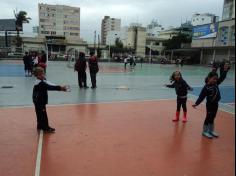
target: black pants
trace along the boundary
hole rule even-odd
[[[206,125],[210,124],[214,124],[215,119],[218,111],[218,107],[219,107],[218,103],[213,104],[207,103],[206,107],[207,111],[206,119],[205,120],[204,124]]]
[[[125,63],[124,66],[125,70],[127,68],[127,64],[129,63]]]
[[[78,72],[78,79],[79,87],[83,88],[81,87],[87,87],[87,77],[86,72]]]
[[[98,74],[94,72],[90,72],[91,81],[93,89],[94,88],[96,88],[97,87],[96,82],[96,74]]]
[[[187,104],[187,98],[181,98],[177,97],[177,111],[180,112],[182,106],[184,112],[187,112],[187,107],[186,102]]]
[[[36,105],[35,103],[35,109],[37,117],[37,127],[38,129],[47,130],[49,127],[48,118],[46,110],[46,105]]]

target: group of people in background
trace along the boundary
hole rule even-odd
[[[134,68],[136,65],[136,57],[135,57],[131,55],[129,55],[129,56],[124,58],[124,69],[127,69],[127,65],[130,64],[130,69],[134,69]],[[141,64],[142,66],[142,63]]]
[[[77,71],[78,73],[78,82],[79,86],[81,89],[84,88],[86,89],[89,88],[87,84],[87,72],[86,74],[87,67],[87,63],[85,55],[85,53],[81,52],[79,54],[79,58],[77,59],[75,64],[74,67],[74,71]],[[96,78],[98,71],[99,73],[99,68],[97,58],[94,52],[91,52],[90,55],[90,57],[88,61],[88,65],[91,79],[92,89],[96,89],[97,87],[97,83]]]
[[[41,53],[33,52],[25,52],[25,55],[23,57],[24,66],[25,74],[26,77],[32,77],[34,68],[38,67],[39,66],[43,68],[46,74],[47,60],[46,54],[43,50]]]

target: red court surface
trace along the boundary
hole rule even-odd
[[[43,148],[41,160],[41,176],[233,176],[235,172],[235,122],[234,115],[220,111],[217,118],[216,124],[217,130],[221,133],[221,138],[212,140],[207,140],[201,136],[202,126],[205,115],[205,110],[204,106],[200,106],[197,110],[190,108],[191,102],[189,104],[189,121],[186,125],[181,122],[176,124],[171,122],[175,109],[175,101],[169,100],[165,101],[150,101],[123,103],[109,103],[93,104],[58,106],[49,107],[48,111],[50,122],[57,130],[55,134],[44,134]],[[1,122],[0,145],[0,176],[30,176],[34,175],[38,135],[35,129],[35,117],[33,108],[21,108],[17,109],[0,109],[0,113],[2,118]]]

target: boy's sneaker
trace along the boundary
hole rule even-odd
[[[209,129],[209,125],[204,125],[203,130],[203,131],[202,135],[207,138],[210,139],[214,138],[213,137],[210,133]]]
[[[47,129],[43,130],[45,133],[55,133],[55,128],[48,127]]]
[[[213,137],[218,138],[219,138],[219,134],[214,131],[215,127],[214,128],[214,124],[209,124],[209,132]]]
[[[203,132],[202,135],[207,138],[209,139],[213,139],[213,137],[210,133],[206,132]]]

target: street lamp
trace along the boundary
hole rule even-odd
[[[152,57],[152,43],[150,43],[150,47],[149,60],[149,65],[151,63]]]

